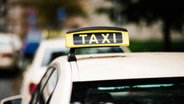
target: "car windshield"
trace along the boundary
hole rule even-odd
[[[0,41],[0,49],[11,48],[11,46],[10,42],[8,38],[1,38]]]
[[[22,46],[21,40],[17,37],[13,35],[13,36],[6,35],[8,36],[4,35],[6,36],[0,36],[0,49],[11,48],[15,48],[13,49],[19,50]]]
[[[0,43],[0,47],[8,46],[10,44],[9,41],[7,41],[1,40]]]
[[[48,56],[47,57],[43,57],[42,66],[48,66],[48,64],[56,58],[60,56],[66,55],[68,52],[66,49],[46,49],[44,55],[44,56]]]
[[[71,104],[122,104],[184,104],[184,82],[183,78],[161,78],[157,79],[150,79],[130,80],[122,80],[110,81],[80,82],[74,82],[73,87],[71,102]]]

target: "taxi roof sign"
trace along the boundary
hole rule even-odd
[[[99,27],[91,27],[79,28],[68,31],[66,37],[66,47],[69,48],[73,48],[90,47],[95,47],[118,46],[128,46],[129,44],[129,40],[128,31],[126,29],[118,27],[101,27],[97,26]]]

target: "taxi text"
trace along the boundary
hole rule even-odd
[[[107,33],[91,33],[75,34],[73,36],[75,46],[76,45],[92,44],[110,44],[121,43],[123,42],[123,38],[121,37],[123,37],[121,32],[111,32]]]

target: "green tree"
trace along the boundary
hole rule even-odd
[[[116,0],[116,4],[120,5],[120,6],[119,10],[121,15],[120,15],[124,23],[125,22],[129,22],[140,23],[140,21],[144,20],[147,24],[151,24],[158,20],[161,20],[163,23],[163,28],[162,28],[164,40],[164,45],[165,51],[170,51],[171,40],[170,35],[171,30],[175,30],[181,32],[183,31],[184,15],[184,11],[183,13],[184,7],[184,2],[180,0]],[[109,13],[109,17],[113,20],[117,20],[113,18],[117,16],[115,15],[114,14],[114,10],[118,10],[118,7],[117,9],[113,9],[119,6],[116,6],[116,5],[111,8],[99,8],[98,11],[100,13],[104,12],[108,12]],[[109,0],[110,2],[114,2],[115,0]]]
[[[65,13],[65,17],[66,16],[68,17],[77,15],[86,16],[86,14],[84,10],[81,5],[81,1],[77,0],[34,0],[34,2],[32,4],[35,8],[37,12],[37,15],[38,19],[37,17],[39,24],[41,24],[47,26],[52,26],[57,27],[59,23],[59,21],[57,17],[57,13],[59,9],[63,9]]]

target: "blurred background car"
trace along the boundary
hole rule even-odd
[[[0,33],[0,69],[11,70],[18,69],[20,67],[21,55],[22,44],[21,40],[17,35],[8,33]]]
[[[50,40],[45,40],[41,41],[41,42],[38,48],[31,64],[27,66],[26,70],[23,72],[23,76],[22,87],[20,93],[23,95],[27,96],[28,99],[25,100],[29,101],[30,96],[35,89],[41,78],[45,72],[49,63],[54,59],[59,56],[65,55],[67,54],[69,49],[65,48],[65,43],[64,39],[48,39]]]

